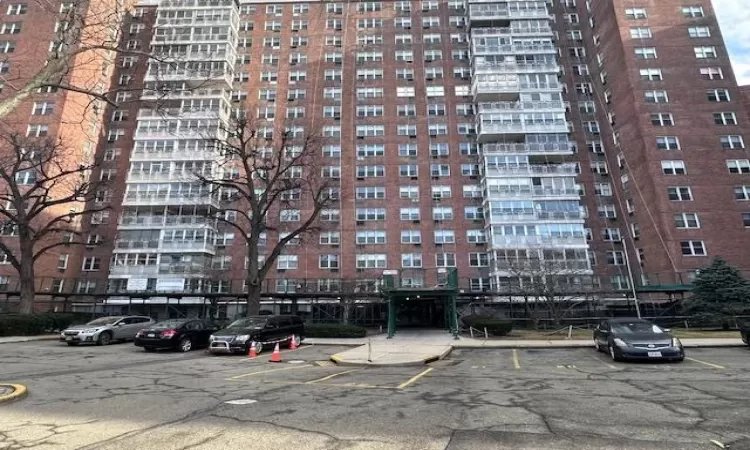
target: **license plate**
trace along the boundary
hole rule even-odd
[[[648,357],[662,357],[662,353],[660,352],[648,352]]]
[[[154,333],[150,333],[146,336],[150,338],[156,337],[155,336],[155,334]]]
[[[73,337],[71,336],[67,336],[66,339],[66,341],[72,341],[73,339]]]

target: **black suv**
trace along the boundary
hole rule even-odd
[[[233,322],[226,328],[216,332],[211,336],[209,351],[213,353],[248,353],[251,346],[254,346],[256,353],[260,353],[264,347],[278,343],[284,345],[289,345],[294,338],[295,345],[299,345],[304,338],[304,323],[299,316],[289,315],[253,316],[239,319]]]

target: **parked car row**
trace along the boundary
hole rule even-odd
[[[305,330],[304,323],[300,317],[291,315],[263,315],[238,319],[224,328],[207,319],[171,319],[159,322],[144,316],[115,316],[99,318],[84,325],[71,326],[61,332],[59,340],[71,346],[87,343],[98,345],[107,345],[116,341],[134,341],[135,346],[142,347],[146,351],[169,349],[185,352],[198,348],[207,348],[212,354],[233,353],[248,353],[253,346],[256,353],[262,352],[264,347],[275,344],[290,345],[293,339],[296,346],[304,340]]]

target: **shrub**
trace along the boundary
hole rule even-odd
[[[28,315],[14,314],[0,314],[0,336],[26,336],[37,335],[60,331],[72,324],[85,323],[91,319],[91,314],[71,313],[41,313]]]
[[[310,324],[305,327],[305,337],[326,338],[361,338],[366,336],[367,332],[366,328],[358,326],[341,324]]]
[[[462,317],[461,321],[466,325],[482,331],[486,328],[488,333],[493,336],[505,336],[512,331],[513,325],[511,321],[496,318],[488,316],[471,315]]]

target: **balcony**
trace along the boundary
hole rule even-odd
[[[202,265],[180,264],[162,264],[158,266],[158,274],[169,274],[192,275],[204,275],[208,273],[209,269]]]
[[[567,121],[529,122],[493,122],[480,120],[477,127],[477,139],[480,143],[510,138],[519,138],[526,134],[549,133],[568,133]]]
[[[564,211],[542,212],[531,210],[515,210],[491,209],[489,212],[489,223],[492,225],[504,225],[510,222],[520,222],[524,223],[540,221],[568,221],[583,222],[582,214],[578,211]]]
[[[150,181],[167,182],[194,182],[198,180],[195,174],[191,173],[176,171],[161,171],[159,172],[129,172],[127,179],[128,182]]]
[[[174,151],[132,151],[130,159],[132,161],[204,161],[215,161],[220,158],[216,151],[208,150],[199,151],[183,150],[176,150]]]
[[[146,249],[157,250],[159,247],[159,240],[136,241],[116,240],[115,243],[115,250],[123,250]]]
[[[221,98],[229,103],[231,100],[229,94],[231,88],[227,87],[226,89],[219,87],[217,88],[189,89],[171,90],[144,90],[141,96],[141,100],[157,100],[162,101],[172,99],[178,100],[181,99],[208,99]]]
[[[484,45],[474,44],[472,47],[472,54],[476,56],[487,55],[521,54],[557,54],[557,46],[553,44],[518,44],[496,45]]]
[[[472,93],[476,102],[480,103],[484,102],[501,101],[518,101],[521,92],[561,92],[561,86],[558,82],[538,83],[532,83],[522,82],[516,77],[499,75],[495,77],[485,75],[474,76],[472,84]]]
[[[526,270],[540,272],[538,271],[546,270],[551,272],[568,270],[578,272],[586,272],[591,270],[588,260],[572,260],[524,260],[518,261],[498,260],[494,261],[494,265],[493,275],[499,275],[506,274],[511,270],[515,272],[523,271],[524,268],[529,268]]]
[[[152,45],[182,43],[192,44],[195,43],[212,43],[223,42],[230,43],[231,39],[228,33],[220,33],[216,34],[204,33],[190,33],[178,34],[174,34],[154,35],[151,42]],[[226,24],[225,29],[228,28],[228,24]]]
[[[110,265],[110,275],[138,275],[151,277],[152,276],[156,276],[158,272],[158,266],[154,265]]]
[[[226,132],[221,130],[218,127],[209,129],[205,128],[197,129],[182,128],[174,130],[167,129],[161,130],[137,130],[134,134],[134,139],[149,140],[162,140],[185,139],[221,139],[225,137]],[[217,118],[217,126],[219,121]]]
[[[493,234],[491,240],[489,247],[493,249],[533,248],[546,247],[556,248],[563,247],[569,247],[586,248],[587,244],[585,236],[544,236],[538,235],[534,236],[500,235]]]
[[[212,242],[208,242],[191,240],[176,240],[172,241],[161,241],[159,248],[164,252],[175,253],[179,252],[202,253],[215,253],[215,246]]]
[[[156,73],[150,70],[144,77],[144,82],[186,82],[190,86],[199,87],[205,87],[212,84],[219,84],[218,88],[223,84],[232,86],[234,74],[229,70],[214,71],[188,70],[176,70],[164,73]]]
[[[549,19],[550,15],[546,7],[544,2],[538,2],[540,8],[530,9],[524,9],[508,8],[508,4],[495,3],[493,4],[473,4],[469,5],[469,19],[473,26],[482,22],[495,22],[503,20],[518,19]]]
[[[483,156],[494,155],[506,155],[511,154],[534,155],[548,155],[552,154],[564,156],[573,154],[574,147],[572,142],[558,142],[556,143],[486,143],[481,146],[481,152]]]
[[[491,37],[492,36],[553,36],[554,32],[550,26],[535,27],[512,26],[510,27],[478,27],[471,30],[471,37],[484,36]]]
[[[481,114],[485,113],[487,114],[509,112],[540,111],[563,112],[565,111],[565,105],[563,101],[520,101],[518,102],[484,102],[478,104],[478,113]]]
[[[221,8],[234,9],[236,3],[232,0],[167,0],[159,3],[160,10],[185,9],[191,8],[202,9],[208,9],[213,10]]]
[[[193,195],[177,193],[170,194],[144,193],[131,192],[126,194],[122,204],[125,206],[152,206],[185,205],[209,205],[219,207],[219,201],[217,197],[208,194],[202,195]]]
[[[166,28],[190,26],[222,25],[229,26],[231,25],[231,17],[227,16],[225,17],[200,17],[202,18],[195,17],[181,18],[165,17],[157,18],[156,25],[160,28]]]
[[[575,176],[578,172],[578,165],[570,163],[547,165],[498,165],[485,163],[484,172],[485,177],[500,176],[512,176],[521,175],[525,176],[538,175],[542,176],[547,175],[570,175]]]
[[[184,216],[174,215],[165,216],[161,215],[156,215],[152,216],[121,216],[119,223],[119,228],[138,228],[143,229],[169,227],[178,227],[182,228],[187,227],[215,227],[217,223],[216,219],[203,216],[192,216],[188,215]]]
[[[494,200],[526,198],[542,199],[546,198],[567,199],[576,199],[580,198],[580,193],[578,188],[572,188],[566,189],[564,188],[558,189],[539,187],[533,187],[526,189],[513,189],[505,187],[495,186],[488,186],[487,191],[487,200]]]
[[[560,73],[560,66],[556,63],[512,63],[489,61],[483,57],[475,57],[473,65],[473,72],[475,75],[492,74],[513,74],[536,73]]]

